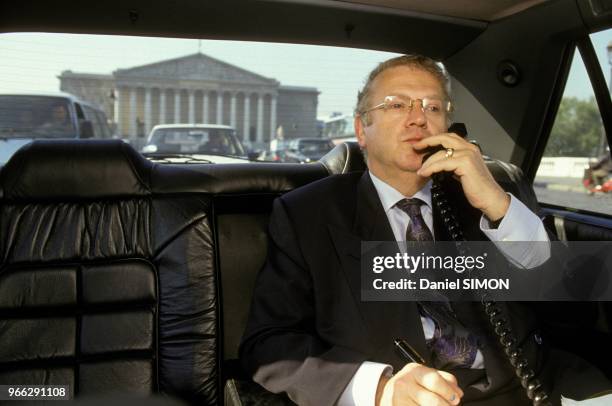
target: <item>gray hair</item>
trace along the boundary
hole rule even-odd
[[[354,111],[356,115],[368,109],[370,102],[370,94],[372,90],[372,84],[377,77],[384,71],[391,68],[402,66],[406,66],[425,71],[431,73],[439,82],[444,92],[444,96],[450,101],[451,89],[450,77],[442,64],[428,57],[414,54],[410,55],[404,55],[390,59],[379,64],[368,76],[364,86],[358,93],[357,100],[357,105]],[[368,114],[363,114],[362,117],[364,124],[368,124]]]

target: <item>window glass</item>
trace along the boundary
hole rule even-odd
[[[250,151],[263,160],[283,162],[287,141],[313,138],[324,139],[321,151],[311,151],[309,160],[313,160],[332,140],[353,139],[352,116],[358,89],[362,86],[366,76],[378,63],[397,54],[367,50],[306,45],[184,39],[38,33],[11,33],[0,35],[0,50],[2,54],[0,94],[20,95],[27,92],[37,94],[60,93],[101,108],[109,121],[113,136],[124,140],[143,153],[160,155],[172,142],[159,146],[152,146],[150,135],[156,126],[181,125],[184,130],[174,144],[173,154],[203,154],[206,141],[195,139],[201,125],[223,126],[230,129],[224,133],[226,147],[217,149],[243,161]],[[96,131],[95,138],[106,137],[103,121],[87,114]],[[306,162],[303,154],[291,157],[289,162]],[[29,138],[39,138],[37,133],[28,133]],[[75,113],[82,115],[82,110],[76,107]]]
[[[77,118],[78,120],[82,120],[85,119],[85,116],[82,108],[80,104],[79,103],[75,103],[74,105],[75,107]]]
[[[609,148],[591,83],[579,52],[576,50],[564,94],[541,162],[534,183],[536,194],[540,202],[571,208],[612,215],[612,182],[610,175],[612,168]],[[610,77],[612,66],[608,65],[607,46],[612,40],[612,29],[590,36],[610,90]]]
[[[111,138],[112,136],[111,130],[108,124],[108,121],[103,112],[97,111],[96,116],[100,124],[102,131],[102,135],[100,135],[104,138]]]
[[[26,138],[33,134],[37,137],[54,138],[74,137],[76,131],[71,117],[69,99],[58,97],[19,95],[0,95],[0,136],[8,138]]]
[[[100,122],[95,110],[88,106],[83,106],[86,115],[86,119],[91,121],[93,127],[94,133],[94,137],[97,138],[103,138],[103,130]]]
[[[227,156],[245,156],[245,152],[235,135],[235,131],[231,127],[223,128],[217,128],[201,125],[197,126],[173,127],[169,125],[155,127],[143,151],[148,153],[165,154],[207,154]]]

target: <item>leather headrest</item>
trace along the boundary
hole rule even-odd
[[[362,152],[357,142],[347,141],[339,144],[319,160],[326,168],[330,174],[340,174],[357,171],[363,171],[367,169]]]
[[[129,145],[119,140],[36,140],[17,151],[6,164],[3,169],[1,183],[4,194],[3,198],[7,200],[35,199],[40,200],[54,199],[91,198],[122,196],[146,195],[150,193],[150,175],[152,164],[139,154]]]

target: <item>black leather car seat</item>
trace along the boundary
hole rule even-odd
[[[323,165],[247,164],[215,165],[163,165],[151,163],[121,141],[36,141],[15,154],[0,173],[0,337],[0,384],[69,384],[76,395],[118,392],[148,394],[158,392],[176,395],[195,404],[222,404],[219,394],[226,377],[239,373],[234,367],[238,344],[245,324],[255,277],[265,258],[267,223],[273,200],[282,193],[328,175]]]
[[[203,194],[167,192],[156,186],[156,168],[122,141],[37,141],[17,152],[2,170],[0,202],[0,373],[0,384],[68,384],[75,395],[86,395],[119,392],[147,395],[158,392],[176,395],[200,404],[212,405],[217,403],[219,380],[217,287],[210,216],[211,198]]]

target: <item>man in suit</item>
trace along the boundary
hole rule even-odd
[[[258,276],[249,319],[240,349],[241,360],[253,379],[272,392],[286,392],[295,403],[307,405],[429,405],[484,404],[509,405],[531,404],[489,326],[479,303],[454,303],[441,310],[450,314],[453,334],[472,343],[467,357],[439,350],[444,324],[436,310],[414,302],[361,302],[360,245],[362,241],[445,240],[449,237],[431,203],[431,174],[443,171],[452,172],[460,185],[452,200],[461,215],[460,222],[468,240],[549,241],[540,219],[493,180],[477,147],[447,130],[452,109],[447,75],[433,60],[420,56],[404,56],[384,62],[372,72],[358,98],[355,123],[356,134],[367,161],[369,171],[329,177],[286,194],[275,202],[269,230],[270,239],[267,263]],[[511,324],[526,359],[558,401],[558,382],[572,380],[566,372],[568,366],[587,375],[590,383],[576,392],[579,396],[599,390],[603,377],[580,359],[544,349],[531,312],[522,306],[500,305],[505,314],[512,315]],[[536,250],[504,255],[530,269],[547,260],[550,253]],[[403,337],[428,364],[406,363],[394,349],[393,338]],[[440,145],[444,148],[422,164],[425,147]]]

